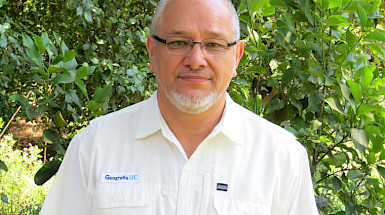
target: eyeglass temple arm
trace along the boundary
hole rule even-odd
[[[156,40],[162,43],[166,44],[166,40],[162,39],[155,35],[151,36]]]

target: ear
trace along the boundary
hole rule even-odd
[[[152,36],[148,35],[147,37],[147,41],[146,46],[148,52],[150,64],[149,65],[149,69],[153,70],[154,66],[153,68],[153,62],[154,46],[154,40]]]
[[[236,65],[234,69],[233,77],[236,77],[237,75],[236,68],[237,68],[242,57],[244,53],[244,44],[242,40],[241,39],[238,43],[237,41],[236,50]]]

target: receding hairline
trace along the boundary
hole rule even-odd
[[[159,28],[162,22],[163,16],[163,14],[167,5],[171,0],[160,0],[154,14],[153,19],[151,26],[151,32],[153,35],[158,33]],[[235,40],[239,40],[240,39],[239,20],[238,16],[236,12],[235,8],[230,0],[218,0],[220,1],[224,4],[229,11],[231,16],[232,28],[234,32]],[[207,1],[205,0],[190,0],[193,1]]]

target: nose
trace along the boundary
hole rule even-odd
[[[207,66],[207,61],[202,49],[202,45],[198,42],[194,42],[191,50],[186,56],[184,60],[184,65],[190,67],[195,70],[196,69],[201,69]]]

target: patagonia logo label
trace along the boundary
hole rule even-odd
[[[127,183],[140,182],[140,175],[137,173],[103,173],[101,178],[101,182],[118,183]]]
[[[217,188],[215,188],[219,191],[227,191],[228,189],[228,185],[226,184],[221,183],[217,183]]]

